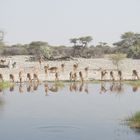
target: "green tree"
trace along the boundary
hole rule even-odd
[[[70,43],[73,43],[75,47],[76,45],[77,47],[77,43],[78,39],[76,38],[72,38],[71,40],[70,38]]]
[[[79,40],[80,44],[81,42],[82,47],[85,47],[83,48],[87,47],[88,43],[89,43],[93,40],[91,36],[86,36],[84,37],[80,37]]]
[[[51,49],[47,42],[35,41],[31,42],[28,46],[28,52],[29,50],[30,54],[40,56],[38,55],[42,55],[47,58],[51,57],[51,53],[52,55],[51,50]]]
[[[114,65],[116,66],[117,70],[119,70],[119,66],[121,62],[125,57],[124,54],[118,53],[114,54],[111,54],[109,57],[113,64]]]

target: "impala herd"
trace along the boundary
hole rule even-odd
[[[89,70],[93,70],[88,68],[90,67],[86,67],[82,70],[79,70],[79,63],[74,63],[69,74],[69,80],[72,81],[79,81],[83,82],[88,79],[88,74]],[[38,73],[39,73],[40,70],[36,68],[35,68],[30,72],[26,73],[24,69],[20,70],[19,69],[18,76],[19,80],[17,80],[21,83],[24,82],[24,77],[26,77],[26,81],[30,83],[32,83],[34,81],[39,83],[40,82],[40,78]],[[121,70],[109,70],[100,68],[95,71],[101,72],[100,73],[100,79],[98,79],[102,81],[107,80],[106,75],[110,76],[110,78],[109,80],[113,81],[117,80],[122,81],[123,79],[123,75]],[[63,76],[63,72],[65,72],[65,64],[63,63],[59,66],[61,67],[55,67],[57,66],[50,67],[48,64],[43,67],[46,78],[47,80],[47,78],[50,73],[54,73],[54,81],[59,81],[60,72],[61,72]],[[132,70],[132,76],[131,80],[138,80],[140,79],[138,74],[137,70]],[[15,75],[11,73],[9,75],[9,81],[11,82],[15,82]],[[0,73],[0,82],[3,82],[4,80],[3,74]],[[42,64],[42,59],[39,59],[39,63],[41,67]],[[5,60],[0,60],[0,63],[4,64]]]

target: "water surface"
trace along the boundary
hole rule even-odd
[[[63,85],[58,85],[54,83],[44,83],[40,85],[29,86],[31,85],[21,84],[23,85],[18,84],[15,86],[5,90],[1,90],[0,95],[0,138],[3,140],[64,140],[102,140],[100,139],[109,140],[136,140],[140,139],[140,133],[131,129],[126,125],[125,125],[123,120],[132,114],[140,110],[140,89],[136,87],[132,87],[128,85],[121,83],[87,83],[83,84],[79,83],[66,83]]]

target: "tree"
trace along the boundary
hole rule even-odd
[[[80,44],[81,42],[82,47],[85,47],[83,48],[87,47],[88,43],[89,43],[93,40],[91,36],[86,36],[84,37],[80,37],[79,40]]]
[[[30,54],[40,56],[38,55],[42,55],[47,58],[51,57],[51,51],[50,47],[47,42],[35,41],[31,42],[28,46],[28,50]]]
[[[72,38],[71,40],[70,38],[70,43],[73,43],[75,47],[77,44],[78,39],[76,38]]]
[[[0,30],[0,42],[3,42],[4,38],[4,31]]]
[[[124,55],[125,54],[117,53],[115,54],[111,54],[109,57],[113,64],[114,65],[116,66],[117,70],[119,70],[119,65],[121,61],[125,58]]]
[[[127,32],[123,34],[122,33],[121,38],[124,43],[124,45],[129,47],[132,46],[135,41],[135,33],[133,32]]]

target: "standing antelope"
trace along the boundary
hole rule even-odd
[[[40,65],[40,67],[43,61],[43,56],[40,56],[38,59]]]
[[[23,80],[23,71],[19,71],[19,78],[21,84]]]
[[[72,73],[74,72],[70,72],[70,81],[73,81],[71,80],[76,81],[77,80],[77,76],[76,72]]]
[[[45,66],[44,67],[44,68],[46,76],[47,78],[48,73],[49,65]]]
[[[105,80],[105,76],[107,73],[107,71],[105,70],[101,70],[101,80]]]
[[[88,77],[88,73],[89,67],[85,67],[84,71],[85,69],[85,77],[86,79]]]
[[[135,70],[133,70],[132,73],[132,79],[135,80],[135,79],[139,80],[138,72]]]
[[[56,72],[55,75],[55,81],[59,81],[58,75],[59,77],[58,72]]]
[[[83,83],[84,80],[82,72],[80,71],[79,73],[80,81]]]
[[[27,73],[27,81],[30,83],[32,83],[32,78],[30,73]]]
[[[0,82],[3,82],[4,81],[3,76],[4,75],[0,74]]]
[[[1,59],[0,62],[0,63],[4,65],[4,63],[7,61],[5,59]]]
[[[39,74],[35,73],[33,75],[33,80],[38,82],[39,84],[39,80],[38,75]]]
[[[63,63],[62,62],[61,67],[62,72],[64,72],[64,70],[65,64]]]
[[[15,82],[15,78],[13,74],[10,74],[9,76],[10,82]]]
[[[114,76],[114,72],[112,71],[110,71],[110,76],[111,80],[115,81],[113,80],[115,80]]]
[[[120,70],[118,70],[118,75],[120,82],[123,78],[122,77],[122,71]]]
[[[56,73],[58,71],[58,67],[51,67],[47,69],[51,72],[49,73]]]
[[[78,67],[78,63],[74,63],[76,64],[73,64],[73,71],[76,72]]]

